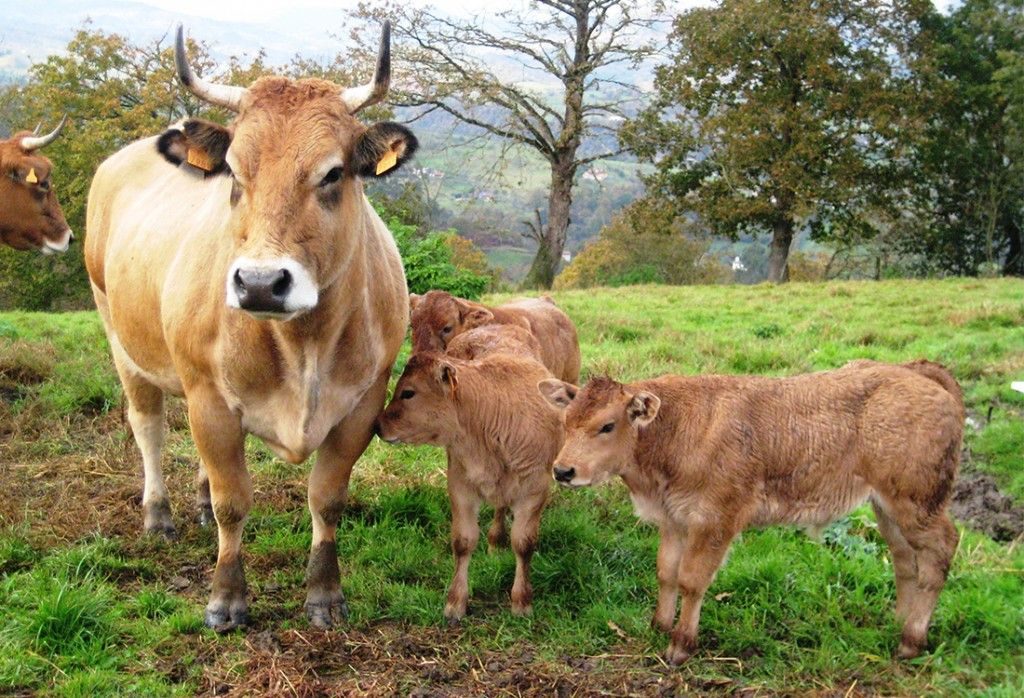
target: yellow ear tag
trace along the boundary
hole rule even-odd
[[[31,168],[27,176],[25,181],[30,184],[38,184],[38,179],[36,174],[34,168]]]
[[[214,168],[212,161],[206,152],[202,150],[194,148],[189,148],[187,156],[187,160],[188,164],[206,172],[212,172]]]
[[[389,149],[380,159],[377,164],[375,174],[380,175],[396,166],[397,162],[398,154],[395,149]]]

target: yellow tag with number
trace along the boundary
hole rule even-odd
[[[375,174],[380,175],[396,166],[397,162],[398,154],[395,149],[389,149],[378,162],[377,165]]]
[[[38,184],[38,178],[35,172],[34,168],[31,168],[26,178],[25,182],[32,184]]]
[[[205,151],[194,148],[189,148],[187,156],[187,160],[188,164],[193,166],[206,172],[212,172],[214,168],[211,159]]]

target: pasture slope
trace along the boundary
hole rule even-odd
[[[248,445],[257,494],[245,542],[254,626],[247,632],[217,637],[201,623],[215,552],[215,534],[194,524],[191,502],[195,457],[181,403],[171,402],[165,464],[181,538],[176,542],[140,538],[140,461],[127,430],[122,401],[96,314],[0,314],[0,694],[105,695],[644,695],[707,694],[855,696],[870,695],[1023,695],[1024,691],[1024,554],[1012,507],[1024,502],[1024,396],[1009,390],[1010,379],[1024,379],[1024,284],[1014,280],[944,280],[744,287],[643,287],[561,293],[555,298],[579,325],[585,376],[606,373],[628,380],[669,371],[783,374],[832,368],[858,357],[900,361],[924,356],[947,364],[964,385],[969,415],[963,470],[972,479],[988,473],[1006,496],[990,493],[969,504],[977,510],[998,508],[992,530],[1002,543],[967,527],[935,616],[929,652],[911,663],[893,661],[898,631],[890,610],[894,594],[889,557],[866,507],[827,530],[824,545],[780,527],[743,535],[710,591],[703,611],[700,654],[677,670],[658,660],[667,640],[647,626],[655,602],[656,531],[635,521],[621,483],[589,491],[557,491],[543,521],[533,575],[536,596],[532,618],[513,618],[506,599],[515,566],[512,552],[478,550],[471,565],[471,612],[460,628],[444,628],[441,609],[451,570],[442,452],[432,448],[389,447],[375,440],[356,468],[350,505],[338,529],[344,588],[352,609],[351,623],[332,633],[312,630],[302,614],[304,568],[310,537],[305,490],[307,467],[278,462],[256,441]]]

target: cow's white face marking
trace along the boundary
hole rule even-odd
[[[286,257],[259,259],[240,257],[231,265],[226,278],[226,300],[229,307],[243,310],[260,319],[290,320],[316,307],[319,299],[318,289],[309,271],[294,259]],[[245,298],[247,281],[254,278],[266,281],[268,287],[265,291],[266,301],[255,304]]]

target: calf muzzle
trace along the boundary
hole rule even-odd
[[[553,470],[553,475],[555,480],[561,483],[570,483],[576,474],[575,468],[567,468],[556,465]]]

